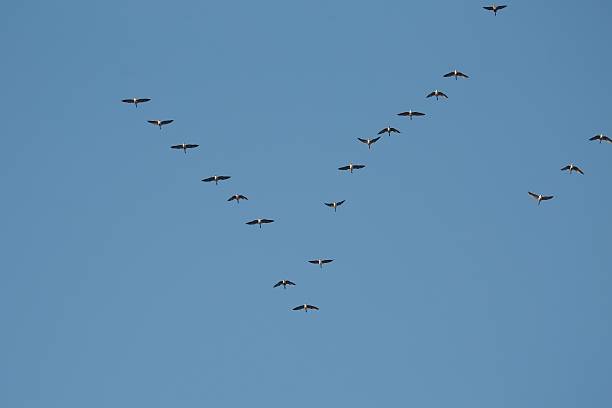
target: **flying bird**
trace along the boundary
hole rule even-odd
[[[218,181],[221,181],[226,180],[231,178],[231,176],[221,176],[216,175],[209,177],[201,180],[201,181],[206,182],[210,182],[214,181],[216,186],[217,184],[218,186]]]
[[[564,171],[569,170],[569,174],[571,174],[573,170],[574,171],[583,175],[584,175],[583,171],[577,166],[573,164],[569,164],[562,168],[561,171]]]
[[[372,139],[368,138],[369,139],[356,138],[361,142],[367,144],[368,148],[369,149],[370,149],[372,144],[376,143],[380,138],[380,136]]]
[[[262,224],[265,224],[274,222],[274,220],[266,219],[258,219],[260,218],[253,220],[245,223],[248,225],[253,225],[258,224],[261,229]]]
[[[388,126],[385,128],[381,129],[378,133],[379,135],[384,133],[388,133],[389,137],[393,131],[394,134],[395,133],[401,133],[398,129]]]
[[[130,99],[123,99],[122,102],[127,103],[134,104],[136,108],[140,102],[141,103],[147,102],[151,100],[150,98],[132,98]]]
[[[333,259],[316,259],[314,260],[310,260],[308,261],[309,263],[319,265],[321,269],[323,265],[328,263],[333,262]]]
[[[338,168],[338,170],[349,170],[351,174],[352,173],[354,169],[360,169],[365,167],[365,165],[354,164],[350,163],[349,165],[343,166]]]
[[[455,70],[454,70],[442,76],[447,78],[450,77],[455,77],[456,80],[458,77],[469,78],[469,76],[459,71]]]
[[[186,154],[187,149],[196,148],[200,145],[196,144],[183,144],[185,143],[171,146],[172,149],[183,149],[185,154]]]
[[[546,196],[539,194],[534,193],[532,192],[528,192],[528,194],[538,201],[538,205],[539,205],[541,201],[549,200],[553,198],[555,196]]]
[[[334,209],[334,212],[336,212],[337,207],[341,206],[345,201],[346,200],[343,200],[338,202],[324,203],[325,205]]]
[[[501,10],[507,7],[507,5],[499,5],[492,4],[494,5],[486,6],[482,7],[487,10],[492,11],[496,16],[497,11]]]
[[[308,309],[314,310],[318,310],[320,309],[316,306],[311,305],[307,304],[302,304],[304,305],[300,305],[293,308],[292,310],[296,311],[300,310],[304,310],[306,313]]]
[[[240,194],[235,194],[231,196],[227,201],[231,201],[236,200],[236,201],[238,204],[241,199],[243,200],[247,200],[249,199],[245,196]]]
[[[161,131],[162,126],[165,125],[172,123],[175,120],[149,120],[146,122],[153,124],[159,127]]]
[[[408,111],[403,112],[396,114],[399,116],[406,116],[410,117],[411,121],[413,116],[425,116],[425,113],[417,112],[410,110]]]
[[[611,139],[607,136],[602,134],[598,134],[590,138],[589,140],[592,141],[598,140],[600,144],[603,141],[605,141],[609,143],[612,143],[612,139]]]
[[[273,288],[274,288],[278,287],[282,285],[285,290],[286,288],[287,285],[294,286],[296,284],[288,280],[284,280],[284,279],[274,285]]]
[[[440,96],[441,97],[448,98],[448,96],[441,91],[440,91],[436,89],[436,90],[427,95],[427,98],[434,96],[436,97],[436,100],[438,100]]]

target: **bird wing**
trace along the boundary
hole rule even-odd
[[[368,144],[367,143],[369,142],[365,139],[359,138],[357,138],[360,142]]]
[[[350,166],[346,165],[348,166],[339,167],[338,170],[349,170]]]
[[[295,307],[291,310],[294,310],[295,311],[304,309],[304,305],[300,305],[300,306]]]
[[[562,171],[568,170],[570,169],[570,165],[567,165],[560,170]]]
[[[161,125],[164,125],[172,123],[175,120],[163,120],[162,122],[161,120]]]
[[[387,132],[387,131],[386,127],[385,129],[380,130],[377,134],[379,135]]]
[[[134,100],[132,99],[122,99],[122,102],[127,103],[134,103]]]
[[[553,196],[544,196],[543,195],[542,200],[549,200],[555,197]]]
[[[413,113],[407,111],[406,112],[402,112],[397,114],[399,116],[409,116]]]
[[[412,115],[415,116],[425,116],[425,114],[420,112],[412,112]]]
[[[318,264],[319,262],[319,260],[310,260],[307,262],[314,264]]]
[[[401,133],[398,129],[394,128],[390,128],[389,131],[392,132]]]
[[[287,286],[288,285],[292,285],[295,286],[296,284],[290,281],[286,281]]]
[[[253,225],[258,223],[258,220],[253,220],[245,223],[248,225]]]
[[[147,120],[147,122],[153,124],[157,125],[158,123],[158,121],[156,120]]]
[[[215,180],[215,177],[209,177],[201,180],[204,182],[210,182]]]
[[[240,195],[239,196],[240,199],[248,200],[248,198],[246,196]]]
[[[346,200],[343,200],[336,203],[337,207],[338,206],[342,205],[345,201]]]
[[[584,175],[584,173],[581,169],[576,166],[574,166],[574,170],[580,173],[580,174]]]
[[[431,93],[427,95],[427,98],[435,96],[436,94],[435,92],[431,92]]]
[[[441,96],[447,98],[449,97],[444,93],[442,92],[438,92],[438,96]]]
[[[263,219],[262,218],[261,223],[271,223],[275,221],[273,220],[267,219]]]
[[[283,281],[280,281],[274,285],[273,288],[274,288],[278,287],[283,284]]]
[[[598,140],[602,137],[600,135],[596,135],[594,136],[588,139],[591,141]]]
[[[184,147],[189,148],[195,148],[199,146],[198,144],[186,144],[186,146]]]
[[[372,139],[370,143],[372,144],[378,141],[381,137],[379,137],[381,136],[377,137],[373,139]]]
[[[611,139],[607,136],[603,136],[602,139],[603,140],[607,142],[612,143],[612,139]]]
[[[235,200],[238,198],[234,195],[230,197],[227,201],[230,201]]]
[[[220,180],[226,180],[231,178],[231,176],[217,176],[217,179]]]
[[[147,102],[151,100],[150,98],[140,98],[135,101],[138,103],[142,103]]]
[[[454,72],[450,72],[448,73],[443,75],[443,77],[452,77],[454,74]]]
[[[333,207],[333,203],[324,203],[325,205],[329,207]]]
[[[181,145],[174,145],[170,147],[173,149],[181,149],[184,147]]]
[[[539,195],[532,192],[528,192],[529,195],[537,199],[539,196]]]
[[[307,308],[315,310],[319,310],[320,309],[316,306],[310,305],[306,305]]]
[[[353,169],[360,169],[365,167],[365,165],[353,165]]]
[[[323,260],[320,262],[324,264],[332,262],[334,260],[332,259],[326,259],[324,260]]]
[[[492,11],[495,9],[491,6],[484,6],[483,8],[490,11]]]
[[[507,5],[499,5],[501,6],[497,6],[497,10],[499,10],[503,9],[507,7]]]
[[[469,76],[461,72],[458,72],[457,75],[465,78],[469,78]]]

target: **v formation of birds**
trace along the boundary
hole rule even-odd
[[[388,137],[395,133],[401,133],[399,129],[388,125],[380,130],[375,138],[357,138],[359,142],[365,144],[369,149],[384,136]],[[552,200],[555,195],[546,195],[539,192],[528,191],[528,193],[539,205],[544,201]],[[214,175],[201,180],[204,182],[217,184],[231,178],[231,176],[221,175]],[[458,70],[454,69],[443,75],[444,78],[469,79],[468,75]],[[154,119],[146,121],[162,130],[162,127],[173,123],[174,119]],[[352,172],[365,168],[365,164],[348,163],[337,170]],[[570,174],[574,173],[584,175],[583,170],[575,164],[571,163],[561,168],[561,171],[566,171]],[[421,117],[427,115],[422,112],[409,110],[396,114],[402,117],[407,117],[411,120],[416,117]],[[186,154],[188,149],[198,148],[199,144],[182,143],[170,146],[173,149],[181,150]],[[151,98],[128,98],[121,101],[125,103],[132,104],[136,107],[141,104],[151,101]],[[256,225],[261,229],[263,224],[273,223],[274,219],[258,218],[246,222],[247,225]],[[428,98],[436,97],[435,100],[448,99],[447,95],[441,90],[436,89],[425,96]],[[290,310],[298,311],[319,310],[317,306],[305,303],[294,307]],[[605,142],[612,144],[612,139],[604,134],[599,134],[587,139],[591,141]],[[283,278],[272,286],[276,288],[282,286],[284,290],[289,286],[296,286],[294,282]],[[499,11],[505,9],[507,5],[494,5],[484,6],[485,10],[490,11],[496,16]],[[333,259],[314,259],[307,262],[321,267],[334,261]],[[247,197],[241,194],[234,194],[226,200],[238,203],[242,200],[248,201]],[[323,203],[336,211],[346,200]]]

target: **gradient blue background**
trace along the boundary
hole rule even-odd
[[[612,4],[606,1],[513,1],[496,18],[475,1],[365,1],[205,1],[5,2],[0,18],[2,147],[0,154],[2,228],[0,290],[0,407],[62,407],[408,406],[415,407],[608,407],[612,405],[611,368],[612,263],[610,256],[612,146],[586,141],[597,132],[612,133],[609,26]],[[355,137],[371,137],[389,123],[403,133],[381,139],[370,152]],[[335,169],[351,160],[368,166],[350,176]],[[306,301],[322,308],[318,314],[292,312],[288,309]],[[586,176],[570,176],[558,170],[571,161],[584,168]],[[200,179],[218,173],[233,177],[219,186],[201,183]],[[455,67],[472,76],[464,82],[440,77]],[[425,111],[428,116],[411,121],[394,115],[408,109]],[[133,96],[154,98],[136,109],[119,101]],[[337,260],[322,270],[305,262],[318,256]],[[167,147],[182,142],[201,144],[186,155]],[[277,221],[260,229],[243,225],[257,216]],[[527,190],[557,196],[538,207]],[[161,131],[144,121],[156,118],[176,119]],[[271,288],[282,277],[298,284],[287,291]],[[445,90],[449,100],[424,99],[435,88]],[[224,201],[234,192],[251,199],[238,205]],[[322,202],[347,199],[336,214]]]

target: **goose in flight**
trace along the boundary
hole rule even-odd
[[[134,104],[136,108],[140,102],[141,103],[147,102],[151,100],[150,98],[132,98],[130,99],[123,99],[122,102],[127,103]]]
[[[399,116],[408,116],[412,121],[413,116],[425,116],[425,113],[417,112],[410,110],[408,111],[403,112],[396,114]]]
[[[338,202],[324,203],[325,205],[334,209],[334,212],[336,212],[337,207],[341,206],[345,201],[346,200],[343,200]]]
[[[243,200],[247,200],[249,199],[245,196],[240,194],[234,194],[227,200],[228,202],[231,201],[235,200],[238,204],[241,199]]]
[[[254,225],[258,224],[261,229],[262,224],[265,224],[274,222],[274,220],[266,219],[258,219],[260,218],[253,220],[245,223],[248,225]]]
[[[450,77],[455,77],[456,80],[458,77],[469,78],[469,76],[459,71],[455,70],[454,70],[442,76],[447,78]]]
[[[300,305],[293,308],[292,310],[296,311],[300,310],[304,310],[306,313],[308,309],[314,310],[318,310],[320,309],[316,306],[311,305],[307,304],[302,304],[304,305]]]
[[[274,288],[278,287],[282,285],[285,290],[286,288],[287,285],[291,286],[295,286],[295,283],[292,282],[288,280],[284,280],[284,279],[274,285],[273,288]]]
[[[372,139],[368,138],[369,139],[356,138],[361,142],[367,144],[368,148],[369,149],[370,149],[372,144],[376,143],[380,138],[380,136]]]
[[[569,170],[569,174],[571,174],[573,170],[574,171],[583,175],[584,175],[583,171],[577,166],[573,164],[569,164],[562,168],[561,171],[565,171]]]
[[[217,184],[218,186],[218,181],[221,181],[226,180],[231,178],[231,176],[221,176],[216,175],[209,177],[201,180],[201,181],[206,182],[210,182],[214,181],[216,186]]]
[[[378,133],[379,135],[387,132],[390,137],[391,133],[401,133],[398,129],[388,126],[385,128],[381,129]]]
[[[488,6],[484,6],[483,8],[494,13],[494,16],[500,10],[501,10],[507,7],[507,5],[496,5],[495,4]]]
[[[172,123],[175,120],[149,120],[146,122],[153,124],[159,127],[161,131],[162,126],[165,125]]]
[[[323,265],[328,263],[333,262],[333,259],[317,259],[313,260],[310,260],[308,261],[309,263],[319,265],[321,269]]]
[[[435,96],[437,101],[440,98],[438,97],[443,97],[448,99],[448,96],[444,93],[443,92],[436,89],[434,91],[427,95],[427,98],[429,98],[433,96]]]
[[[546,196],[539,194],[534,193],[532,192],[528,192],[528,194],[538,201],[538,205],[539,205],[541,201],[549,200],[553,198],[555,196]]]
[[[196,144],[183,144],[185,143],[171,146],[172,149],[183,149],[185,154],[186,154],[187,149],[196,148],[200,145]]]
[[[351,174],[354,171],[352,170],[361,169],[365,167],[365,165],[355,164],[350,163],[349,165],[343,166],[338,168],[338,170],[343,170],[341,171],[349,170]]]
[[[611,139],[607,136],[602,134],[598,134],[590,138],[589,140],[592,141],[598,140],[600,144],[603,141],[605,141],[609,143],[612,143],[612,139]]]

